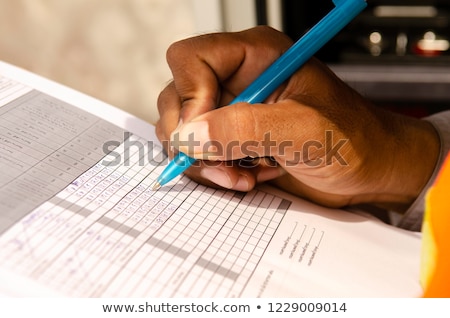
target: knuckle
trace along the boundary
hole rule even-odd
[[[183,51],[182,47],[184,47],[184,44],[185,40],[181,40],[183,41],[178,41],[171,44],[169,46],[166,52],[166,60],[167,60],[169,64],[173,61],[176,61],[177,59]]]

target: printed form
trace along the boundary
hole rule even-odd
[[[60,296],[77,297],[397,297],[421,296],[419,281],[420,236],[388,226],[376,220],[352,213],[323,208],[268,187],[262,187],[246,193],[214,189],[198,184],[183,175],[158,191],[151,191],[151,185],[164,168],[167,160],[151,126],[105,104],[7,65],[0,64],[0,283],[1,295],[39,295],[47,289]]]

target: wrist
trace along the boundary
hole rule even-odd
[[[385,208],[402,213],[406,211],[419,195],[427,184],[434,171],[439,156],[440,146],[440,141],[437,133],[432,124],[422,120],[396,115],[394,115],[398,128],[391,132],[388,131],[380,148],[385,150],[383,156],[377,156],[382,167],[379,177],[384,181],[380,183],[384,187],[380,189],[375,202],[379,207]],[[379,160],[383,158],[384,163]]]

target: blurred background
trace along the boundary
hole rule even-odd
[[[333,7],[332,0],[309,1],[289,0],[0,0],[0,60],[22,67],[119,107],[151,123],[157,121],[156,100],[159,92],[171,78],[165,59],[165,52],[173,41],[203,33],[222,31],[238,31],[259,24],[267,24],[285,32],[296,40]],[[316,55],[326,62],[342,78],[367,97],[388,108],[419,117],[447,108],[450,103],[450,0],[368,0],[368,8]]]
[[[165,59],[166,48],[174,41],[201,33],[225,30],[224,9],[228,4],[235,5],[241,1],[199,0],[0,0],[0,60],[19,66],[95,97],[134,114],[152,123],[157,120],[156,101],[159,92],[171,78]],[[243,24],[234,25],[237,29],[253,25],[254,21],[243,18]],[[240,8],[253,5],[253,1],[243,0]],[[235,12],[245,14],[245,10],[238,10]]]

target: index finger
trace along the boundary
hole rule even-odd
[[[180,115],[180,119],[185,122],[218,106],[226,105],[247,86],[290,46],[291,42],[285,35],[268,27],[259,27],[248,30],[234,33],[219,33],[200,36],[177,42],[170,46],[167,53],[167,60],[173,75],[175,88],[180,99],[182,107]]]

